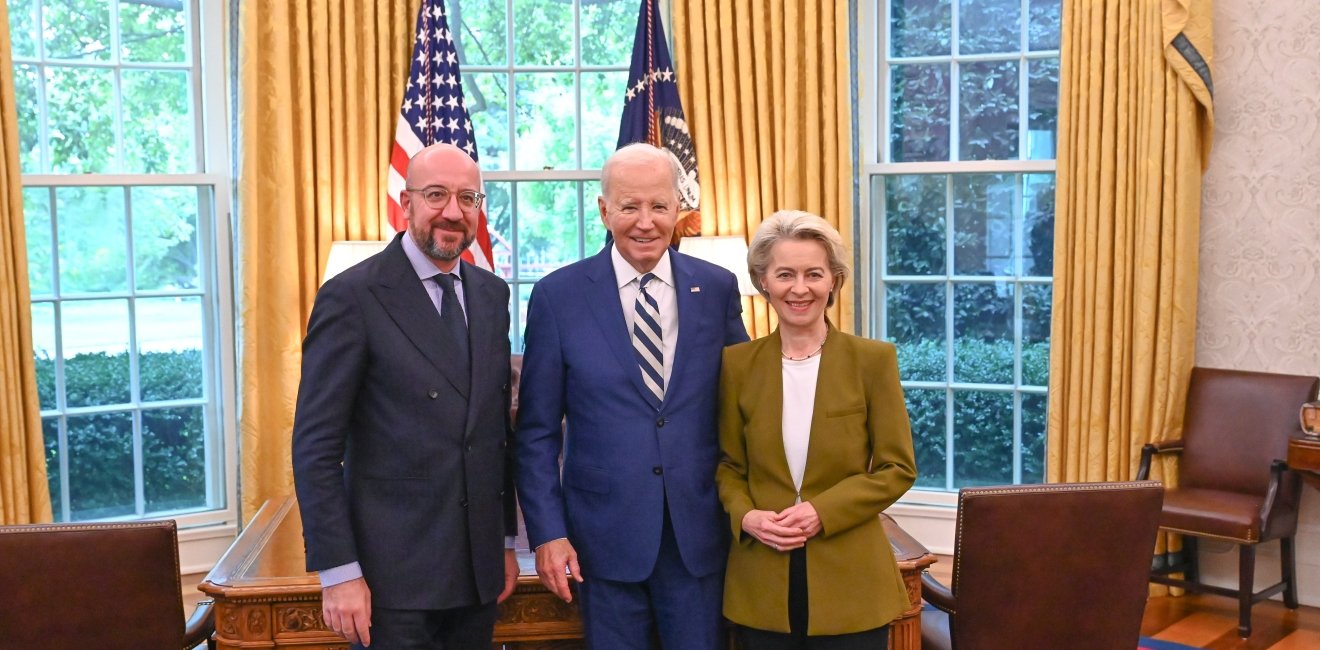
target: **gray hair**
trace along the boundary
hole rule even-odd
[[[608,188],[616,163],[628,161],[662,160],[669,166],[671,173],[673,190],[676,196],[681,198],[680,179],[685,173],[681,163],[673,153],[665,149],[643,142],[639,142],[626,145],[615,151],[603,165],[601,175],[601,196],[608,196]]]
[[[771,263],[772,251],[775,245],[785,240],[817,241],[824,247],[830,272],[834,280],[827,305],[832,307],[836,295],[850,275],[850,269],[843,240],[835,228],[822,218],[814,214],[797,210],[780,210],[764,220],[758,228],[749,246],[748,269],[753,285],[764,298],[769,296],[761,281]]]

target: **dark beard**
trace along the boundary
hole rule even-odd
[[[425,234],[425,241],[418,242],[414,236],[414,242],[418,244],[419,249],[428,257],[434,260],[446,262],[458,259],[464,251],[468,249],[474,240],[475,236],[468,234],[462,238],[460,245],[453,250],[445,250],[435,238],[432,232],[429,228]]]

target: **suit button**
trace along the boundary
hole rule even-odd
[[[667,418],[659,418],[656,422],[656,426],[660,428],[664,427],[667,422]]]
[[[436,389],[431,389],[428,393],[428,397],[433,400],[438,398],[439,393]]]
[[[653,474],[658,475],[662,475],[663,471],[662,467],[658,466],[656,466],[652,468],[652,470]]]
[[[467,452],[471,452],[473,448],[474,447],[470,444],[467,444],[465,448]]]
[[[461,507],[465,509],[468,507],[468,500],[463,498],[460,502]]]
[[[506,440],[502,440],[499,442],[499,446],[502,450],[503,449],[507,447],[507,442]]]
[[[501,489],[498,492],[498,496],[504,496],[505,492],[505,490]]]

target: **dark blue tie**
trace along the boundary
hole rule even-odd
[[[457,351],[454,366],[462,378],[462,389],[465,394],[469,388],[470,376],[470,353],[467,327],[464,314],[455,290],[455,276],[448,273],[442,273],[434,277],[442,289],[441,308],[441,317],[446,333],[454,343]]]

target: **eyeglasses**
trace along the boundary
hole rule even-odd
[[[406,191],[418,193],[431,209],[442,210],[448,206],[452,197],[457,196],[459,208],[466,213],[476,212],[480,207],[486,195],[479,192],[468,190],[453,192],[447,188],[437,185],[432,185],[422,188],[405,188]]]

